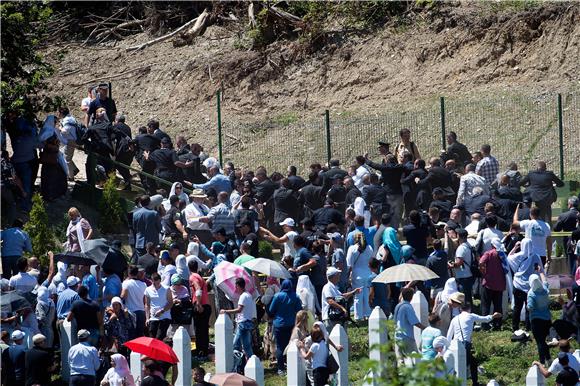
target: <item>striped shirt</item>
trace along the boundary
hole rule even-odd
[[[218,205],[211,208],[207,216],[211,220],[212,224],[212,232],[217,232],[220,228],[224,228],[227,234],[234,234],[235,226],[235,218],[226,204],[222,203]]]
[[[487,183],[491,185],[495,180],[499,172],[499,163],[495,157],[490,155],[485,157],[477,163],[476,169],[476,173],[486,179]]]

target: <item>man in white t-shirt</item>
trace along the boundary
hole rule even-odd
[[[134,313],[136,317],[136,325],[130,336],[131,339],[138,337],[144,336],[145,322],[146,318],[145,317],[144,294],[147,287],[145,283],[139,279],[140,271],[139,266],[132,265],[129,269],[129,276],[122,284],[121,298],[122,298],[128,310]],[[144,269],[142,273],[144,276]]]
[[[323,322],[328,330],[331,331],[334,326],[340,322],[340,320],[331,320],[329,316],[329,311],[330,307],[337,308],[343,312],[345,319],[349,316],[349,312],[345,307],[338,303],[338,298],[341,297],[347,299],[357,293],[363,292],[361,288],[357,288],[349,292],[341,293],[337,285],[340,280],[341,271],[333,267],[328,267],[326,273],[328,281],[324,286],[321,293],[322,317]]]
[[[544,377],[547,378],[552,375],[556,376],[562,371],[563,367],[559,362],[558,356],[552,362],[547,370],[539,361],[534,361],[532,365],[536,365]],[[567,356],[569,361],[568,366],[572,368],[577,372],[580,372],[580,364],[577,358],[573,354],[569,352],[570,348],[570,344],[568,340],[560,340],[558,344],[561,353],[565,353]]]
[[[236,315],[235,319],[237,326],[233,344],[234,344],[234,349],[238,350],[243,349],[248,360],[253,355],[252,342],[252,331],[254,328],[254,321],[257,317],[257,312],[255,302],[251,295],[245,290],[246,284],[245,280],[242,278],[237,278],[235,283],[236,289],[236,293],[240,294],[237,308],[229,310],[221,309],[220,314],[234,314]]]
[[[33,291],[37,284],[37,280],[34,276],[30,275],[27,271],[28,266],[28,262],[26,258],[20,257],[17,261],[16,265],[19,273],[11,277],[9,281],[9,286],[20,294],[24,294]]]
[[[491,240],[495,238],[503,239],[504,236],[502,232],[496,228],[497,224],[497,217],[492,214],[487,214],[484,220],[486,226],[487,227],[478,232],[475,244],[477,248],[482,247],[476,251],[482,255],[486,252],[492,249]]]
[[[515,211],[513,219],[513,224],[519,224],[520,228],[524,231],[525,237],[532,240],[532,252],[541,257],[542,262],[544,265],[551,260],[551,250],[550,246],[551,242],[551,232],[550,225],[542,220],[540,220],[540,209],[534,205],[530,210],[530,220],[523,220],[518,222],[518,217],[519,203]]]
[[[467,240],[468,234],[465,229],[458,229],[456,232],[458,239],[458,246],[455,252],[455,261],[448,263],[449,269],[453,269],[456,280],[460,287],[460,289],[465,295],[466,302],[472,305],[472,288],[474,283],[474,279],[471,272],[471,268],[473,256],[472,248]]]
[[[81,110],[85,113],[87,113],[91,102],[95,97],[95,87],[93,86],[89,86],[88,89],[88,96],[82,99],[81,104]]]
[[[297,251],[294,245],[294,238],[299,234],[294,230],[295,224],[295,220],[291,218],[287,218],[278,224],[283,228],[284,234],[282,237],[277,237],[265,228],[261,227],[260,230],[263,234],[265,239],[273,242],[279,244],[284,244],[284,252],[283,257],[290,256],[294,259],[296,256]]]

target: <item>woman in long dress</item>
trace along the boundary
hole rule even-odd
[[[41,153],[40,160],[42,164],[41,177],[41,194],[44,200],[51,201],[59,198],[66,194],[68,186],[67,183],[67,170],[62,165],[59,158],[63,158],[59,150],[60,143],[55,133],[44,142],[44,146]]]

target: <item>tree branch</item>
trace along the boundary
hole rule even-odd
[[[191,25],[197,22],[199,16],[191,20],[186,23],[172,32],[170,33],[147,42],[139,45],[126,48],[126,51],[140,50],[160,42],[167,40],[180,32]]]

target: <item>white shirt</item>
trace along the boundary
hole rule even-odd
[[[91,102],[91,98],[90,97],[86,97],[82,99],[81,104],[81,108],[84,112],[86,108],[87,112],[89,107],[89,106]]]
[[[541,220],[523,220],[519,222],[521,228],[525,233],[525,237],[532,240],[532,252],[540,256],[547,256],[547,251],[546,240],[551,234],[550,225],[545,222]]]
[[[321,293],[322,316],[322,320],[328,320],[329,318],[328,313],[329,309],[329,305],[327,301],[328,298],[333,298],[335,299],[342,296],[342,293],[338,289],[333,283],[329,281],[324,286]]]
[[[473,220],[464,228],[468,233],[468,235],[475,235],[478,233],[480,222],[479,220]]]
[[[563,367],[559,362],[558,358],[555,358],[552,362],[548,370],[551,374],[556,375],[563,370]],[[569,361],[569,366],[575,370],[576,372],[580,372],[580,364],[577,359],[573,354],[569,353],[567,353],[567,354]]]
[[[455,257],[463,260],[464,264],[459,267],[453,268],[454,272],[456,278],[468,278],[472,276],[470,269],[470,265],[472,261],[472,252],[467,243],[463,243],[458,246],[455,253]]]
[[[363,177],[368,174],[370,174],[369,170],[363,165],[361,165],[356,169],[356,173],[352,178],[355,185],[361,192],[364,185],[363,182]]]
[[[328,350],[328,346],[324,340],[320,342],[313,342],[309,350],[314,354],[311,358],[312,370],[320,367],[327,367],[327,361],[329,353]]]
[[[483,229],[478,233],[475,244],[478,245],[479,241],[483,239],[483,249],[482,254],[492,249],[491,239],[498,238],[502,240],[504,236],[502,232],[497,229],[493,228],[485,227],[487,228]]]
[[[122,289],[126,291],[127,295],[124,301],[125,305],[129,311],[133,312],[138,311],[144,311],[144,294],[147,287],[145,283],[141,281],[133,279],[126,279],[122,284]]]
[[[84,375],[95,376],[100,364],[98,353],[96,348],[89,345],[87,341],[82,343],[79,343],[71,347],[68,354],[68,358],[70,366],[70,375]]]
[[[185,219],[187,224],[187,228],[194,230],[210,230],[208,223],[199,222],[198,218],[206,216],[209,213],[210,209],[203,204],[192,202],[185,207],[184,211]]]
[[[152,285],[147,287],[144,294],[149,300],[150,306],[150,311],[149,320],[156,320],[171,319],[170,311],[166,311],[158,317],[154,316],[156,312],[164,308],[167,304],[167,294],[168,288],[161,286],[158,290]]]
[[[161,275],[162,286],[169,287],[171,286],[171,276],[176,273],[177,273],[176,267],[172,264],[168,264],[162,268]]]
[[[26,272],[19,272],[19,273],[11,277],[9,281],[9,286],[14,289],[20,294],[27,293],[33,291],[37,284],[37,279],[33,276]]]
[[[254,301],[252,297],[248,292],[244,291],[240,296],[238,302],[238,306],[243,306],[242,311],[236,314],[236,322],[239,323],[248,320],[252,320],[257,317],[256,306]]]
[[[491,315],[486,316],[482,316],[464,311],[457,315],[459,316],[454,317],[450,324],[448,331],[447,336],[448,341],[451,342],[454,338],[460,341],[465,342],[471,342],[472,340],[473,327],[475,322],[482,322],[489,323],[493,319]]]
[[[298,233],[294,231],[290,231],[285,234],[285,235],[288,239],[289,240],[284,243],[284,256],[292,256],[292,258],[296,258],[296,250],[294,246],[294,239],[298,234]]]

